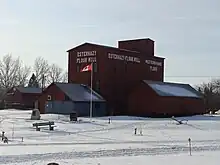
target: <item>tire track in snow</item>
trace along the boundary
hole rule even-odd
[[[125,149],[108,150],[90,151],[83,151],[79,152],[75,151],[69,152],[49,153],[43,154],[34,154],[20,155],[0,156],[1,163],[7,164],[12,163],[32,162],[42,160],[60,159],[65,159],[82,158],[80,159],[87,158],[92,158],[107,157],[111,157],[132,156],[136,156],[149,155],[147,156],[154,155],[163,155],[178,154],[188,152],[188,147],[178,146],[172,146],[174,147],[154,148],[145,148]],[[220,149],[220,145],[216,146],[208,146],[192,147],[192,152],[214,151],[219,151]]]
[[[0,143],[0,146],[6,146],[4,147],[11,146],[43,146],[60,145],[90,145],[107,144],[152,144],[152,145],[156,144],[167,145],[176,143],[177,144],[181,143],[186,144],[188,144],[188,141],[186,140],[168,140],[156,141],[158,140],[152,141],[139,141],[141,140],[135,141],[136,140],[132,141],[133,140],[129,141],[123,141],[117,140],[119,141],[108,141],[90,142],[53,142],[35,143],[21,143],[23,142],[13,144],[13,143],[6,144],[2,143]],[[215,139],[217,140],[194,140],[193,143],[197,145],[202,144],[219,144],[220,140],[220,139]]]

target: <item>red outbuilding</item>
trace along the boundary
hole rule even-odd
[[[40,88],[31,87],[27,87],[17,86],[19,87],[14,87],[8,90],[4,96],[3,97],[3,101],[5,105],[5,108],[10,108],[27,109],[33,109],[35,106],[35,102],[41,94],[42,93],[42,89]]]
[[[64,114],[77,113],[78,116],[89,116],[90,114],[90,104],[91,92],[92,94],[92,100],[93,98],[92,106],[93,104],[92,116],[102,116],[106,115],[106,102],[101,95],[100,95],[94,91],[90,91],[92,89],[87,86],[82,84],[70,83],[52,83],[44,90],[42,94],[38,99],[38,110],[39,108],[41,114],[46,113],[60,114]]]
[[[188,84],[184,84],[174,83],[162,82],[142,80],[133,90],[129,95],[128,104],[128,114],[132,115],[143,116],[161,117],[166,116],[184,116],[189,115],[202,114],[205,112],[204,103],[202,95]]]

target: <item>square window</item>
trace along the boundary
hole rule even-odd
[[[47,100],[51,100],[51,95],[48,95],[47,98]]]

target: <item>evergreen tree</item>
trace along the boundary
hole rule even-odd
[[[28,86],[29,87],[34,87],[39,88],[39,84],[36,77],[34,73],[33,73],[29,81]]]
[[[202,94],[203,93],[201,87],[198,87],[198,92]]]

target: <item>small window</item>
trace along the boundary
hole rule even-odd
[[[48,95],[47,98],[47,100],[51,100],[51,95]]]
[[[80,65],[76,65],[76,71],[79,72],[80,72]]]
[[[97,72],[97,63],[93,63],[93,71],[96,72]]]

